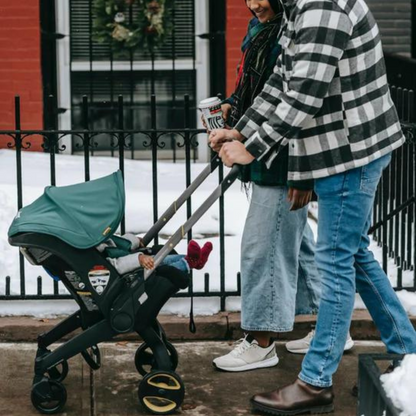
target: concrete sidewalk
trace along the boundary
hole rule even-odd
[[[240,327],[241,319],[240,313],[224,312],[209,316],[195,316],[195,322],[198,330],[195,334],[189,333],[189,318],[173,315],[159,315],[158,319],[167,333],[170,340],[177,341],[204,341],[208,340],[225,341],[238,339],[244,334]],[[64,318],[47,319],[23,316],[16,317],[1,317],[0,322],[0,342],[36,342],[38,335],[51,329]],[[380,335],[373,322],[367,310],[354,310],[350,330],[353,340],[380,340]],[[309,331],[316,320],[316,316],[308,315],[296,316],[294,331],[279,334],[279,340],[283,341],[303,338]],[[137,340],[137,333],[119,335],[118,340]],[[416,316],[409,317],[416,329]],[[64,340],[72,338],[73,333],[61,339]]]
[[[182,410],[176,414],[195,416],[235,416],[252,414],[249,404],[250,397],[257,392],[271,390],[294,379],[300,367],[302,356],[287,353],[283,343],[279,342],[276,347],[280,361],[277,367],[242,373],[227,373],[215,371],[211,365],[212,359],[229,351],[231,343],[225,342],[189,342],[175,344],[179,354],[179,365],[177,372],[182,378],[186,387],[186,395]],[[69,374],[64,382],[69,398],[62,414],[68,416],[118,416],[145,415],[146,413],[139,403],[137,395],[137,387],[141,377],[137,372],[134,365],[134,354],[139,344],[138,342],[121,342],[100,345],[102,357],[102,368],[93,373],[79,355],[69,361]],[[0,343],[0,393],[0,416],[24,416],[39,415],[30,403],[30,392],[33,374],[33,367],[36,345],[27,343]],[[353,350],[345,354],[334,380],[336,399],[334,416],[356,416],[356,400],[349,391],[356,381],[358,365],[358,354],[384,351],[380,342],[357,342]]]

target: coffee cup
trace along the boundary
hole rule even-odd
[[[221,100],[217,97],[211,97],[206,99],[205,99],[200,102],[198,107],[201,111],[209,131],[216,129],[220,129],[225,128],[225,122],[223,118],[223,113],[221,107]]]

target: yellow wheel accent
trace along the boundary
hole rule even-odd
[[[179,375],[172,371],[160,370],[155,370],[145,376],[139,385],[138,392],[139,400],[146,409],[154,414],[165,415],[173,412],[180,407],[184,399],[185,388]]]
[[[158,397],[151,396],[143,397],[143,401],[148,408],[154,412],[162,413],[167,412],[169,412],[175,409],[177,405],[176,403],[169,400]],[[152,401],[157,402],[167,402],[164,404],[160,403],[160,405],[153,403],[152,402]]]
[[[178,390],[182,387],[181,386],[177,380],[177,379],[172,376],[169,374],[164,374],[160,373],[158,374],[150,377],[147,381],[148,384],[156,387],[161,388],[168,390]],[[174,384],[168,384],[165,382],[161,381],[157,382],[158,381],[152,381],[155,379],[162,378],[165,377],[169,379]]]

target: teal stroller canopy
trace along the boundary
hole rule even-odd
[[[44,194],[32,203],[19,211],[9,229],[8,236],[10,237],[23,232],[36,232],[55,236],[72,246],[81,249],[91,248],[100,244],[111,236],[117,229],[125,212],[125,196],[124,185],[121,171],[117,171],[109,176],[83,183],[60,187],[50,186],[45,188]]]

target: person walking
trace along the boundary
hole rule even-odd
[[[294,317],[298,314],[316,314],[319,306],[321,280],[314,260],[315,245],[312,231],[307,222],[307,205],[312,195],[313,181],[308,180],[297,183],[299,197],[291,204],[287,199],[288,152],[286,148],[267,169],[264,162],[255,161],[241,170],[240,178],[243,183],[250,183],[252,187],[251,202],[243,233],[241,249],[242,305],[242,329],[247,333],[231,352],[212,361],[215,368],[236,372],[274,366],[278,361],[273,340],[273,334],[293,331]],[[242,44],[242,54],[234,93],[222,103],[222,110],[228,125],[233,127],[261,91],[272,72],[281,48],[279,44],[283,9],[278,0],[243,0],[254,16],[249,23],[247,33]],[[286,347],[292,352],[307,352],[312,332],[305,339],[288,342]],[[354,345],[350,338],[346,345],[347,350]]]
[[[389,353],[407,354],[416,352],[416,332],[384,272],[368,248],[369,244],[368,232],[376,189],[383,171],[390,162],[392,151],[403,144],[404,138],[396,110],[390,96],[378,27],[364,0],[281,0],[284,11],[284,31],[280,41],[282,51],[273,72],[258,97],[232,130],[215,130],[210,135],[210,143],[227,166],[250,163],[255,159],[265,161],[268,167],[284,147],[289,147],[289,184],[296,186],[296,181],[314,179],[319,202],[319,217],[316,262],[322,277],[322,293],[315,335],[303,362],[300,374],[294,382],[271,392],[255,395],[251,401],[254,408],[275,415],[314,413],[325,413],[333,410],[332,376],[338,368],[352,315],[356,288],[360,294],[378,328]]]

